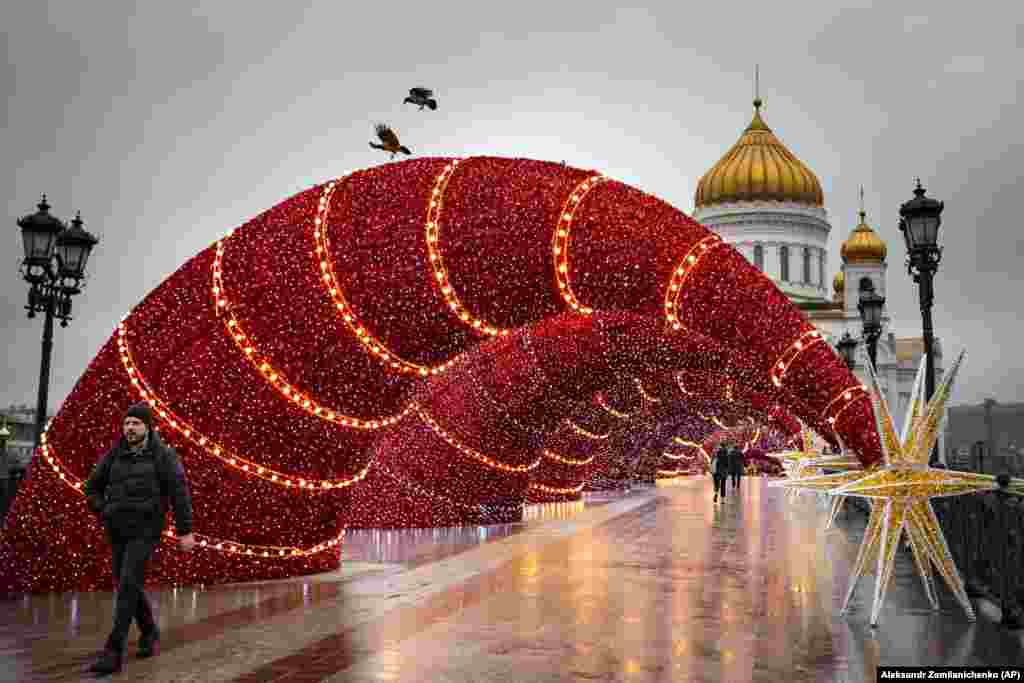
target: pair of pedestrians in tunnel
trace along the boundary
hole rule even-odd
[[[731,444],[729,451],[730,472],[733,490],[738,491],[741,479],[744,473],[745,465],[745,458],[743,453],[737,444]]]
[[[745,459],[743,453],[736,444],[722,443],[716,451],[711,467],[714,484],[714,501],[718,502],[719,496],[724,500],[726,496],[727,486],[731,478],[733,491],[738,491],[740,482],[745,466]]]

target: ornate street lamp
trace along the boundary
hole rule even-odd
[[[840,355],[846,364],[849,370],[853,371],[856,361],[855,354],[857,342],[849,333],[849,331],[844,331],[843,335],[837,343],[836,347]]]
[[[27,309],[29,318],[34,318],[36,313],[45,313],[35,429],[35,447],[39,446],[46,419],[50,365],[53,342],[53,323],[55,318],[59,319],[62,327],[66,327],[71,319],[72,297],[80,293],[86,277],[86,267],[89,256],[99,240],[84,229],[80,213],[68,226],[49,213],[50,206],[44,194],[36,212],[18,220],[17,224],[21,229],[24,251],[21,272],[29,287]]]
[[[942,247],[938,246],[937,240],[944,203],[925,196],[925,190],[917,178],[914,198],[900,206],[900,229],[903,234],[907,251],[906,265],[908,273],[919,286],[919,297],[922,316],[924,351],[926,357],[925,400],[930,400],[934,392],[935,382],[934,354],[933,349],[934,342],[931,311],[934,297],[933,280],[942,256]],[[932,451],[931,462],[937,461],[937,451]]]
[[[863,334],[868,347],[869,357],[873,368],[877,369],[877,343],[881,333],[881,319],[885,298],[879,295],[872,288],[860,291],[858,306],[863,326]]]

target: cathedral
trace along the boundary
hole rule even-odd
[[[699,180],[695,194],[694,218],[715,231],[773,280],[824,334],[833,347],[846,331],[856,340],[862,340],[862,325],[858,308],[859,292],[869,287],[884,298],[886,294],[887,246],[867,222],[862,199],[859,221],[840,246],[842,262],[836,275],[829,281],[828,242],[832,229],[824,203],[823,193],[818,177],[781,142],[761,116],[762,99],[755,97],[753,118],[738,140]],[[890,319],[883,308],[882,331],[877,350],[877,373],[890,405],[895,408],[897,427],[901,425],[923,350],[922,337],[897,337],[890,325]],[[938,339],[935,343],[936,383],[942,375],[942,351]],[[862,380],[867,377],[859,357],[854,371]]]

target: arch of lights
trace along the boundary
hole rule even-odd
[[[465,159],[421,158],[359,171],[297,194],[227,234],[183,265],[124,316],[50,424],[32,476],[15,502],[0,547],[0,590],[91,590],[108,583],[101,531],[85,506],[80,485],[101,453],[114,441],[125,406],[141,398],[155,405],[159,430],[180,454],[191,479],[200,551],[182,557],[166,542],[154,557],[153,578],[162,583],[211,583],[290,576],[337,568],[347,524],[413,526],[516,518],[528,497],[573,496],[586,480],[574,478],[603,462],[600,454],[557,446],[559,433],[571,433],[578,443],[608,441],[572,412],[625,370],[643,379],[661,368],[678,367],[697,376],[727,361],[776,389],[784,407],[827,436],[834,429],[866,465],[878,460],[879,448],[866,391],[788,299],[729,245],[663,201],[596,173],[532,160],[482,157]]]

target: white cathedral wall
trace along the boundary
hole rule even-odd
[[[824,209],[787,202],[741,202],[698,209],[694,213],[694,217],[734,246],[752,263],[754,246],[759,243],[764,249],[764,272],[788,295],[805,299],[824,300],[828,294],[827,284],[821,280],[820,266],[827,248],[828,235],[831,229]],[[804,248],[811,249],[810,282],[804,282]],[[782,246],[788,246],[788,281],[782,281]]]
[[[786,294],[826,301],[831,295],[832,274],[828,267],[828,238],[831,228],[824,209],[791,203],[766,201],[762,202],[742,202],[701,208],[694,211],[693,217],[734,245],[750,263],[754,264],[753,247],[760,243],[764,248],[764,271]],[[866,276],[871,278],[877,293],[886,297],[886,264],[848,264],[843,266],[845,273],[845,306],[842,319],[816,318],[811,311],[807,317],[825,334],[832,347],[845,330],[860,341],[861,323],[857,306],[860,279]],[[902,429],[906,405],[900,405],[901,396],[909,396],[916,374],[917,363],[899,364],[889,334],[889,317],[883,316],[883,331],[878,347],[878,376],[898,429]],[[805,245],[812,248],[811,285],[803,285],[803,262],[802,249]],[[781,282],[781,248],[784,243],[789,246],[789,282]],[[853,372],[864,384],[867,379],[866,370],[859,362]],[[940,455],[945,458],[944,434],[940,431]],[[942,369],[936,365],[937,381],[942,376]]]

